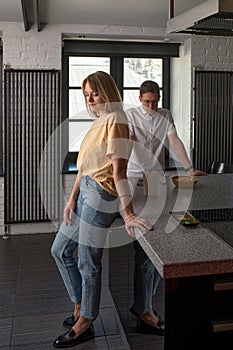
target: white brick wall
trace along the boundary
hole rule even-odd
[[[117,35],[123,37],[133,37],[138,36],[138,38],[155,38],[163,36],[166,30],[161,28],[122,26],[90,25],[65,25],[67,24],[46,25],[39,33],[35,25],[31,27],[29,31],[25,32],[22,23],[4,22],[0,22],[0,34],[2,31],[3,51],[3,63],[15,69],[19,68],[32,69],[40,68],[43,69],[61,69],[61,53],[62,49],[61,44],[63,33],[74,33],[83,36],[84,34],[90,37],[98,35],[98,32],[103,37],[112,35],[114,37]]]
[[[233,37],[215,36],[195,36],[195,34],[192,38],[192,53],[191,58],[192,56],[191,64],[196,67],[200,69],[207,70],[214,70],[233,71]]]
[[[0,29],[3,33],[2,37],[3,45],[3,63],[11,68],[38,69],[54,69],[52,68],[60,69],[61,65],[61,32],[60,32],[54,28],[45,28],[43,31],[39,32],[34,27],[26,33],[21,23],[6,23],[0,22]]]

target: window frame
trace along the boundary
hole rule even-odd
[[[69,57],[73,56],[86,57],[110,57],[110,73],[116,82],[122,97],[124,88],[123,84],[124,68],[124,58],[132,57],[135,58],[158,58],[163,60],[162,79],[162,88],[163,94],[162,107],[170,109],[170,57],[179,57],[179,43],[168,43],[124,41],[100,40],[85,40],[87,39],[76,40],[67,38],[63,38],[62,57],[62,122],[69,118]],[[62,149],[64,154],[69,147],[69,132],[64,130],[62,138]],[[69,154],[78,152],[68,152],[68,155],[64,155],[65,163],[69,163],[69,159],[73,159],[75,154]]]

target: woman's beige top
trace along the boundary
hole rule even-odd
[[[78,171],[83,175],[87,175],[93,178],[108,192],[113,195],[117,196],[117,194],[113,178],[113,168],[111,158],[118,158],[129,159],[130,151],[129,133],[127,119],[124,113],[119,111],[108,114],[105,114],[95,120],[92,126],[86,135],[82,142],[77,162]]]

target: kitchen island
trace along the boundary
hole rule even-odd
[[[177,188],[173,184],[170,176],[161,177],[157,196],[145,198],[142,188],[137,188],[134,194],[134,204],[135,210],[154,224],[155,230],[144,234],[137,232],[138,240],[150,258],[162,277],[165,286],[164,293],[165,306],[164,310],[165,324],[164,350],[179,349],[232,349],[233,339],[233,247],[201,224],[191,227],[183,226],[171,215],[171,211],[180,212],[197,209],[233,208],[233,174],[218,174],[200,178],[194,190]],[[132,286],[132,279],[129,275],[133,275],[131,249],[124,255],[126,247],[110,249],[110,289],[116,304],[121,313],[122,306],[118,296],[120,288],[125,289],[126,296]],[[131,269],[121,269],[123,276],[122,281],[131,281],[123,285],[118,284],[116,293],[116,283],[111,267],[115,264],[128,264],[131,260]],[[127,317],[122,316],[123,324],[127,321]]]

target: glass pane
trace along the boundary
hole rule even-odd
[[[162,84],[162,59],[142,58],[124,58],[124,87],[139,87],[143,81],[148,80],[153,80],[158,83],[161,88]]]
[[[124,90],[123,93],[124,108],[128,109],[129,108],[135,107],[139,105],[140,105],[139,96],[139,89],[135,90]]]
[[[139,96],[139,89],[135,90],[124,90],[123,93],[124,108],[126,109],[138,106],[140,105]],[[160,91],[161,98],[160,99],[158,106],[160,108],[162,108],[162,91]]]
[[[83,121],[73,122],[69,121],[69,151],[72,152],[79,152],[80,146],[83,139],[87,132],[91,126],[93,122],[94,121]]]
[[[83,95],[82,90],[69,90],[69,118],[84,119],[90,119],[90,114],[89,116],[86,110],[85,100]]]
[[[82,81],[90,74],[100,70],[105,72],[110,73],[110,58],[108,57],[69,57],[69,86],[72,87],[76,86],[77,87],[81,87]]]

